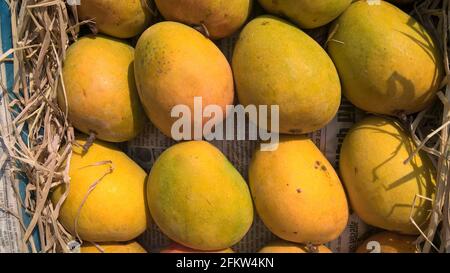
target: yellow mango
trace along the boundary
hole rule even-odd
[[[332,253],[332,251],[324,245],[314,246],[315,249],[310,249],[304,245],[297,244],[280,240],[276,240],[278,241],[273,242],[262,248],[259,252],[260,253]]]
[[[240,241],[248,231],[253,221],[253,207],[248,187],[245,181],[239,173],[219,150],[209,143],[201,141],[192,141],[174,145],[163,153],[156,161],[150,173],[147,186],[148,205],[153,219],[159,227],[169,238],[178,243],[190,248],[203,251],[219,250],[228,248]]]
[[[371,225],[388,230],[406,234],[415,234],[419,233],[410,220],[410,215],[413,209],[412,217],[418,226],[424,226],[427,222],[432,203],[423,198],[434,198],[435,178],[432,164],[425,154],[421,152],[413,157],[411,161],[404,163],[415,151],[416,147],[409,135],[404,131],[398,123],[385,118],[372,116],[361,121],[354,126],[345,138],[342,145],[340,161],[340,170],[352,207],[362,220]],[[423,197],[417,199],[413,208],[413,201],[418,194]]]
[[[381,232],[370,237],[359,246],[356,252],[359,253],[417,253],[415,242],[418,237],[412,236],[402,235],[390,232]]]
[[[172,244],[165,248],[160,251],[160,253],[164,253],[169,254],[169,253],[173,254],[188,253],[234,253],[234,251],[232,249],[228,248],[223,250],[215,251],[201,251],[188,248],[182,245],[180,245],[176,243],[172,243]]]
[[[334,169],[312,141],[304,137],[281,137],[278,149],[272,152],[256,151],[252,159],[249,169],[250,188],[257,211],[264,224],[278,237],[285,240],[300,243],[322,244],[336,239],[345,228],[348,220],[348,207],[344,190]]]
[[[302,28],[309,29],[316,28],[327,24],[336,18],[351,4],[352,0],[322,0],[318,1],[304,0],[259,0],[260,4],[269,12],[277,15],[284,16],[292,20]]]
[[[134,49],[129,45],[119,40],[102,36],[88,36],[80,39],[69,47],[63,68],[64,84],[64,89],[60,86],[58,94],[58,102],[63,111],[68,111],[69,119],[74,127],[86,134],[95,133],[98,139],[113,142],[124,142],[133,138],[142,130],[145,120],[145,114],[141,105],[134,81],[133,65],[134,57]]]
[[[137,43],[135,68],[138,91],[145,110],[152,123],[166,135],[172,138],[171,131],[172,125],[178,118],[171,118],[171,111],[175,105],[187,105],[194,114],[194,97],[202,97],[203,108],[209,105],[219,105],[223,111],[223,119],[226,115],[226,106],[233,104],[234,94],[233,78],[230,66],[225,57],[215,44],[197,31],[183,24],[174,22],[163,22],[154,25],[144,32]],[[204,122],[210,120],[205,118]]]
[[[182,22],[186,24],[200,27],[203,24],[207,29],[212,39],[219,39],[229,36],[235,32],[244,24],[250,13],[252,6],[252,0],[156,0],[155,2],[157,7],[166,20]]]
[[[81,253],[136,253],[147,253],[147,251],[138,243],[134,241],[130,241],[132,242],[118,243],[103,243],[99,244],[100,249],[102,250],[99,249],[95,246],[89,243],[86,243],[81,246]]]
[[[337,72],[331,60],[323,49],[311,38],[306,34],[286,21],[270,16],[262,16],[251,21],[242,31],[235,47],[232,64],[234,73],[237,91],[240,103],[244,105],[279,105],[280,132],[288,134],[301,134],[311,132],[322,128],[334,117],[339,107],[341,95],[340,82]]]
[[[438,44],[434,42],[426,29],[410,16],[391,4],[383,1],[376,5],[370,4],[366,1],[357,1],[351,5],[335,23],[331,30],[332,36],[328,46],[328,51],[337,67],[343,86],[344,94],[353,104],[362,109],[370,112],[389,115],[408,114],[420,111],[432,103],[442,78],[443,73],[442,66],[443,62],[439,52]]]
[[[145,1],[137,0],[128,0],[124,1],[112,0],[82,0],[78,6],[78,15],[81,20],[93,20],[96,22],[96,26],[99,32],[119,38],[131,38],[143,32],[150,23],[151,18],[148,6]]]
[[[135,163],[121,151],[112,145],[97,140],[89,149],[87,153],[83,154],[82,148],[74,145],[69,169],[70,185],[63,184],[57,187],[51,197],[53,204],[57,204],[68,187],[69,191],[67,198],[62,205],[59,216],[59,220],[70,233],[75,236],[78,234],[82,240],[93,242],[118,242],[132,240],[144,232],[147,226],[147,216],[144,191],[145,187],[146,173]],[[86,140],[79,140],[79,144],[84,145]],[[77,224],[75,229],[76,220]]]

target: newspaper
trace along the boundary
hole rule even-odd
[[[342,142],[346,134],[350,128],[363,114],[354,107],[344,98],[338,113],[332,122],[328,126],[321,130],[310,134],[310,137],[325,155],[333,166],[337,168],[339,160],[339,153]],[[177,143],[161,133],[149,122],[143,132],[135,139],[128,143],[125,149],[132,158],[148,172],[155,161],[163,151],[172,145]],[[257,146],[257,141],[213,141],[211,143],[220,149],[227,157],[248,182],[248,168],[250,161],[252,155]],[[351,252],[355,250],[358,243],[369,230],[369,227],[365,224],[353,213],[349,217],[348,226],[341,236],[336,240],[327,244],[331,248],[333,252]],[[276,238],[264,225],[256,214],[255,220],[250,230],[243,240],[234,247],[235,251],[244,253],[257,251],[272,240]],[[153,251],[168,244],[170,240],[162,234],[158,229],[154,223],[149,231],[142,236],[141,240],[147,247]],[[231,58],[234,46],[238,36],[236,35],[230,38],[221,40],[217,44],[231,63]]]
[[[22,241],[20,223],[18,219],[13,215],[19,215],[17,200],[12,186],[12,182],[10,170],[8,169],[8,165],[4,159],[4,154],[2,149],[0,147],[0,153],[2,157],[0,171],[0,253],[20,253],[21,249],[20,242]]]
[[[19,215],[19,207],[12,184],[14,179],[9,168],[9,160],[4,150],[3,142],[0,138],[0,253],[14,253],[21,252],[22,232],[19,220],[14,215]],[[9,13],[8,7],[5,1],[0,1],[0,56],[11,47],[11,31]],[[7,69],[8,65],[6,62],[0,62],[0,92],[4,92],[4,89],[10,85],[12,81],[11,64],[9,64],[9,70]],[[8,109],[0,95],[0,130],[6,130],[8,122],[7,118],[10,116],[6,114]]]
[[[22,241],[22,232],[19,220],[15,216],[19,215],[19,207],[15,192],[13,188],[13,181],[14,177],[11,175],[10,164],[7,154],[4,150],[3,142],[1,140],[0,145],[0,253],[16,253],[21,252],[20,242]],[[7,127],[7,116],[6,114],[7,108],[0,96],[0,125],[3,130]],[[5,78],[5,74],[4,65],[0,65],[0,82]],[[0,56],[1,54],[1,48],[0,50]]]

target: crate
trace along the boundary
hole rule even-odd
[[[74,236],[66,232],[53,217],[55,208],[49,205],[45,195],[49,193],[49,189],[41,188],[39,193],[31,188],[36,187],[35,175],[49,180],[51,184],[68,178],[62,172],[61,177],[50,177],[49,172],[45,170],[36,170],[31,163],[21,158],[16,160],[17,152],[11,150],[11,146],[4,143],[16,145],[21,152],[28,147],[43,147],[42,143],[29,143],[30,135],[34,135],[33,142],[43,132],[23,126],[19,130],[11,125],[14,119],[23,114],[23,107],[15,106],[13,101],[25,99],[23,87],[35,82],[39,77],[27,75],[19,79],[23,82],[18,84],[17,73],[33,71],[19,66],[22,52],[33,52],[33,44],[16,46],[11,53],[12,41],[19,37],[13,37],[11,21],[18,20],[23,16],[23,6],[15,6],[11,8],[6,0],[0,0],[0,31],[1,43],[0,54],[3,58],[0,63],[0,76],[3,95],[0,102],[2,133],[1,151],[2,164],[0,186],[0,208],[5,208],[5,203],[8,211],[0,209],[0,234],[8,234],[0,239],[0,252],[22,252],[26,251],[39,252],[71,252],[74,240]],[[59,25],[68,32],[64,34],[58,29],[41,29],[29,36],[36,35],[34,41],[46,41],[45,35],[58,33],[59,45],[47,44],[44,51],[41,46],[36,49],[36,61],[46,62],[47,66],[53,68],[54,82],[38,91],[47,91],[49,100],[38,103],[36,107],[43,106],[44,112],[55,106],[54,99],[55,87],[59,81],[60,65],[64,58],[66,46],[78,36],[79,27],[75,7],[65,4],[63,0],[54,1],[50,4],[37,0],[24,0],[21,4],[27,3],[33,6],[30,11],[53,12],[52,16],[64,22]],[[313,133],[311,137],[336,168],[339,158],[339,149],[345,134],[362,114],[344,99],[337,117],[323,130]],[[174,142],[164,136],[149,123],[140,137],[122,145],[123,150],[148,172],[157,156]],[[352,252],[371,229],[354,214],[350,218],[348,228],[341,237],[327,245],[336,252]],[[240,143],[236,142],[217,141],[212,143],[223,151],[244,177],[247,177],[247,166],[255,146],[253,142]],[[250,232],[234,249],[240,252],[254,252],[274,238],[260,220],[256,219]],[[73,128],[67,127],[60,132],[56,126],[49,126],[45,128],[52,131],[53,135],[44,140],[57,142],[56,149],[60,151],[69,148],[74,137]],[[156,251],[170,241],[156,229],[156,225],[152,225],[151,229],[139,238],[149,251]],[[216,43],[230,59],[236,36]],[[326,39],[327,28],[308,33],[324,44]],[[50,113],[52,121],[62,123],[68,122],[61,111],[55,110]],[[432,28],[433,19],[423,23]],[[426,8],[432,1],[424,1],[422,8]],[[46,162],[39,162],[40,167],[48,166]],[[47,60],[46,55],[52,55],[53,60]],[[44,202],[44,208],[39,206],[39,202]],[[43,193],[42,199],[34,198]],[[9,0],[10,4],[15,4],[16,0]],[[70,155],[56,160],[60,162]],[[30,92],[30,98],[37,93]],[[23,172],[12,171],[19,168]],[[25,212],[23,203],[27,203]]]

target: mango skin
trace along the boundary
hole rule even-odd
[[[201,24],[205,25],[212,39],[218,39],[228,37],[238,30],[246,21],[251,11],[253,0],[174,0],[156,0],[155,2],[157,7],[166,20],[181,22],[190,25],[200,26]]]
[[[143,32],[150,23],[151,17],[148,9],[141,0],[129,0],[125,1],[109,0],[81,0],[81,5],[78,6],[78,14],[81,20],[89,20],[94,19],[99,32],[118,38],[131,38]]]
[[[417,237],[413,236],[408,236],[394,233],[390,232],[381,232],[370,237],[360,245],[356,251],[356,253],[370,253],[372,250],[367,249],[369,242],[378,242],[381,248],[379,253],[417,253],[417,250],[415,244]]]
[[[357,1],[350,6],[335,23],[331,30],[334,34],[328,45],[328,51],[337,67],[343,86],[344,94],[354,105],[368,112],[390,115],[407,114],[418,112],[430,105],[434,99],[443,76],[442,59],[439,53],[438,46],[427,32],[425,28],[410,16],[391,4],[383,1],[378,5],[370,5],[365,1]]]
[[[278,150],[271,152],[263,152],[258,149],[253,156],[249,169],[249,175],[250,187],[255,206],[261,219],[271,232],[280,238],[292,242],[319,245],[336,239],[346,227],[349,212],[344,190],[334,169],[311,140],[304,137],[284,137],[280,139]]]
[[[273,242],[262,248],[258,253],[311,253],[311,252],[306,246],[293,243],[280,240]],[[317,252],[315,253],[333,253],[330,249],[323,245],[319,245],[318,247],[317,245]]]
[[[309,36],[288,22],[271,16],[261,16],[248,23],[241,33],[235,48],[232,62],[239,102],[244,105],[280,105],[279,132],[287,134],[305,134],[323,128],[336,114],[340,103],[341,93],[339,77],[333,63],[324,50]]]
[[[415,150],[416,146],[411,139],[396,122],[384,118],[372,116],[361,121],[354,126],[345,138],[341,148],[340,167],[341,175],[349,196],[352,207],[361,219],[365,222],[376,227],[405,234],[420,234],[410,221],[410,215],[414,199],[416,194],[430,198],[434,198],[435,184],[435,176],[431,162],[424,153],[419,153],[407,164],[403,164]],[[432,203],[421,198],[417,198],[413,218],[419,226],[424,226],[427,222]]]
[[[285,16],[300,26],[301,28],[308,29],[316,28],[328,24],[340,15],[351,4],[352,0],[323,0],[319,1],[301,0],[259,0],[259,2],[264,8],[264,9],[273,14],[281,16]]]
[[[74,127],[86,134],[95,133],[97,138],[111,142],[123,142],[134,138],[143,128],[146,118],[140,102],[134,80],[133,64],[134,60],[134,49],[124,42],[104,36],[88,36],[80,39],[69,47],[62,71],[66,95],[61,85],[58,92],[58,103],[63,110],[68,112],[68,117]]]
[[[203,251],[219,250],[228,248],[240,241],[248,231],[253,221],[253,208],[248,186],[239,173],[219,150],[207,142],[199,141],[192,141],[174,145],[164,152],[155,163],[150,173],[147,186],[148,204],[152,217],[163,233],[176,242],[190,248]]]
[[[147,215],[144,191],[145,187],[146,173],[142,169],[120,150],[108,143],[96,141],[83,156],[81,147],[73,145],[73,154],[71,158],[69,171],[70,183],[69,194],[60,209],[59,220],[70,233],[75,236],[75,221],[80,207],[91,186],[97,181],[104,176],[88,196],[79,214],[77,231],[82,240],[93,242],[115,242],[130,241],[144,232],[147,226]],[[65,190],[67,185],[63,184],[56,188],[52,194],[51,199],[55,207]],[[84,146],[85,140],[79,139],[78,143]],[[110,168],[114,169],[109,173]]]
[[[191,249],[184,246],[180,245],[176,243],[173,243],[168,246],[160,251],[160,253],[172,254],[189,253],[234,253],[234,251],[233,250],[229,248],[222,250],[216,251],[212,251],[208,252]]]
[[[197,31],[185,25],[174,22],[163,22],[154,25],[143,33],[138,42],[136,48],[135,76],[140,97],[147,115],[155,126],[167,136],[172,138],[171,131],[172,125],[178,118],[171,118],[171,111],[174,106],[181,104],[186,105],[191,109],[191,113],[194,113],[194,97],[202,97],[203,109],[208,105],[219,105],[223,110],[223,117],[226,118],[226,105],[233,105],[234,95],[234,86],[231,68],[225,57],[216,45]],[[204,122],[208,121],[205,117]]]
[[[102,252],[95,246],[91,244],[87,243],[83,244],[81,247],[81,253],[134,253],[134,254],[141,253],[147,253],[147,251],[138,243],[134,241],[130,241],[132,242],[118,243],[106,243],[100,244],[98,245],[102,248],[103,252]]]

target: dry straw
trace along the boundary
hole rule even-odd
[[[16,175],[25,174],[29,181],[25,198],[21,203],[22,207],[31,218],[31,224],[26,228],[20,216],[9,212],[20,219],[24,230],[23,244],[33,251],[38,251],[31,235],[33,230],[38,230],[42,252],[69,252],[69,242],[75,238],[74,234],[69,234],[57,220],[61,205],[67,193],[63,197],[59,203],[54,206],[49,199],[49,193],[57,186],[63,183],[69,183],[68,171],[74,138],[74,132],[67,120],[67,116],[58,106],[56,102],[57,87],[63,82],[61,67],[68,45],[77,38],[80,23],[77,19],[76,7],[67,6],[64,0],[7,0],[12,14],[13,49],[0,56],[0,62],[13,62],[15,79],[12,92],[15,96],[9,96],[2,85],[2,100],[8,104],[9,108],[8,126],[0,128],[1,136],[9,156],[14,163],[13,171]],[[437,174],[437,191],[430,223],[426,229],[422,229],[418,244],[419,249],[424,252],[450,252],[450,217],[449,213],[450,193],[449,175],[450,167],[450,124],[450,76],[448,52],[449,21],[450,13],[449,0],[426,0],[417,2],[413,13],[432,33],[437,39],[443,54],[446,77],[439,95],[440,103],[418,114],[415,119],[402,118],[410,129],[413,137],[420,150],[428,153],[436,168]],[[425,197],[417,196],[414,202]],[[14,57],[8,57],[12,52]],[[425,198],[425,202],[431,201]]]
[[[418,240],[418,247],[421,252],[431,252],[433,251],[450,253],[450,212],[449,208],[450,200],[450,186],[449,182],[450,168],[450,136],[449,132],[450,126],[450,74],[448,50],[450,19],[450,13],[449,0],[425,0],[423,1],[417,1],[413,14],[421,21],[423,25],[431,31],[439,45],[444,60],[445,78],[442,84],[442,88],[438,95],[441,107],[434,106],[418,114],[414,121],[408,122],[413,138],[420,149],[428,153],[433,161],[436,168],[437,178],[436,194],[432,209],[430,223],[426,228],[418,229],[422,232]],[[424,198],[418,195],[416,199]],[[425,203],[431,201],[425,198]],[[429,127],[436,128],[430,130]]]
[[[31,219],[30,224],[24,229],[23,244],[29,247],[33,252],[37,251],[36,244],[33,240],[32,231],[37,230],[40,236],[40,244],[43,252],[65,252],[69,251],[67,244],[73,238],[57,220],[62,201],[54,206],[49,199],[49,193],[57,186],[63,183],[69,183],[68,170],[72,150],[71,143],[74,138],[74,131],[69,125],[65,114],[61,111],[56,102],[56,95],[58,86],[62,80],[61,73],[61,63],[65,56],[69,43],[76,38],[79,23],[76,19],[76,9],[66,5],[64,0],[43,1],[35,0],[9,0],[8,4],[12,15],[12,32],[14,49],[1,56],[0,61],[14,61],[14,83],[12,92],[15,96],[8,96],[7,92],[2,88],[2,100],[8,104],[10,116],[8,126],[1,128],[1,135],[7,152],[14,163],[14,170],[16,175],[25,174],[29,182],[26,188],[25,199],[20,203]],[[9,53],[13,53],[13,60],[8,59]],[[15,188],[17,193],[18,184]]]

